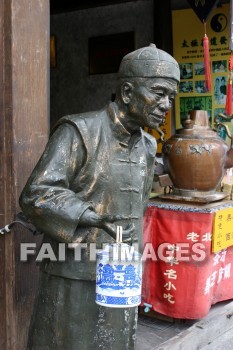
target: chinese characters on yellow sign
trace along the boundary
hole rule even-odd
[[[211,67],[211,74],[212,92],[206,92],[205,85],[205,74],[202,39],[204,35],[204,26],[196,15],[192,9],[178,10],[173,11],[172,15],[173,29],[173,55],[179,64],[181,73],[181,81],[179,87],[179,92],[175,102],[176,120],[176,128],[180,128],[182,120],[186,119],[190,110],[197,109],[206,110],[210,118],[210,122],[214,123],[214,118],[220,113],[224,113],[226,98],[226,90],[228,75],[228,62],[230,54],[229,45],[229,3],[219,7],[215,7],[208,18],[206,31],[209,40]]]
[[[226,248],[233,245],[233,208],[226,208],[228,209],[219,210],[215,215],[214,226],[213,230],[212,243],[212,252],[216,252]]]

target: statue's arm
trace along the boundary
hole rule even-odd
[[[78,132],[73,126],[66,124],[62,124],[54,133],[50,139],[43,154],[31,175],[26,185],[21,194],[19,202],[22,209],[25,214],[36,227],[40,231],[48,235],[61,242],[72,242],[72,240],[81,217],[85,211],[91,209],[91,204],[80,199],[78,195],[70,189],[70,184],[75,176],[77,176],[85,160],[86,152],[81,137]]]
[[[20,197],[20,205],[24,213],[32,223],[36,226],[37,230],[44,233],[61,242],[82,242],[88,232],[87,230],[77,230],[77,226],[92,227],[103,228],[111,237],[116,238],[116,227],[115,222],[125,218],[121,216],[99,215],[92,206],[92,204],[85,201],[79,196],[79,193],[75,193],[70,185],[73,179],[77,177],[86,159],[86,150],[81,137],[78,131],[74,126],[67,124],[62,124],[51,137],[41,158],[32,173]],[[133,226],[124,230],[123,235],[123,239],[128,239],[135,228]]]

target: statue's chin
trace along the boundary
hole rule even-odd
[[[160,125],[162,125],[162,123],[160,124],[156,124],[158,123],[154,124],[150,123],[152,124],[148,125],[148,127],[155,130],[159,132],[160,128]]]

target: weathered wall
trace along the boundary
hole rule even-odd
[[[108,74],[88,75],[88,38],[92,37],[131,31],[135,31],[135,44],[136,48],[142,47],[147,45],[153,41],[153,0],[141,0],[117,5],[106,6],[51,16],[51,35],[56,35],[57,57],[57,68],[51,70],[51,127],[55,121],[64,115],[74,113],[88,111],[98,109],[102,107],[111,99],[111,95],[115,92],[116,74]]]

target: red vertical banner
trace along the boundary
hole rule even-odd
[[[146,213],[144,223],[144,242],[145,246],[143,255],[144,265],[142,296],[142,305],[146,304],[150,304],[154,310],[160,313],[174,318],[193,319],[201,318],[207,315],[211,305],[219,301],[233,298],[232,282],[233,283],[232,263],[233,255],[233,247],[228,248],[216,253],[211,253],[212,233],[214,213],[186,212],[149,207]]]

